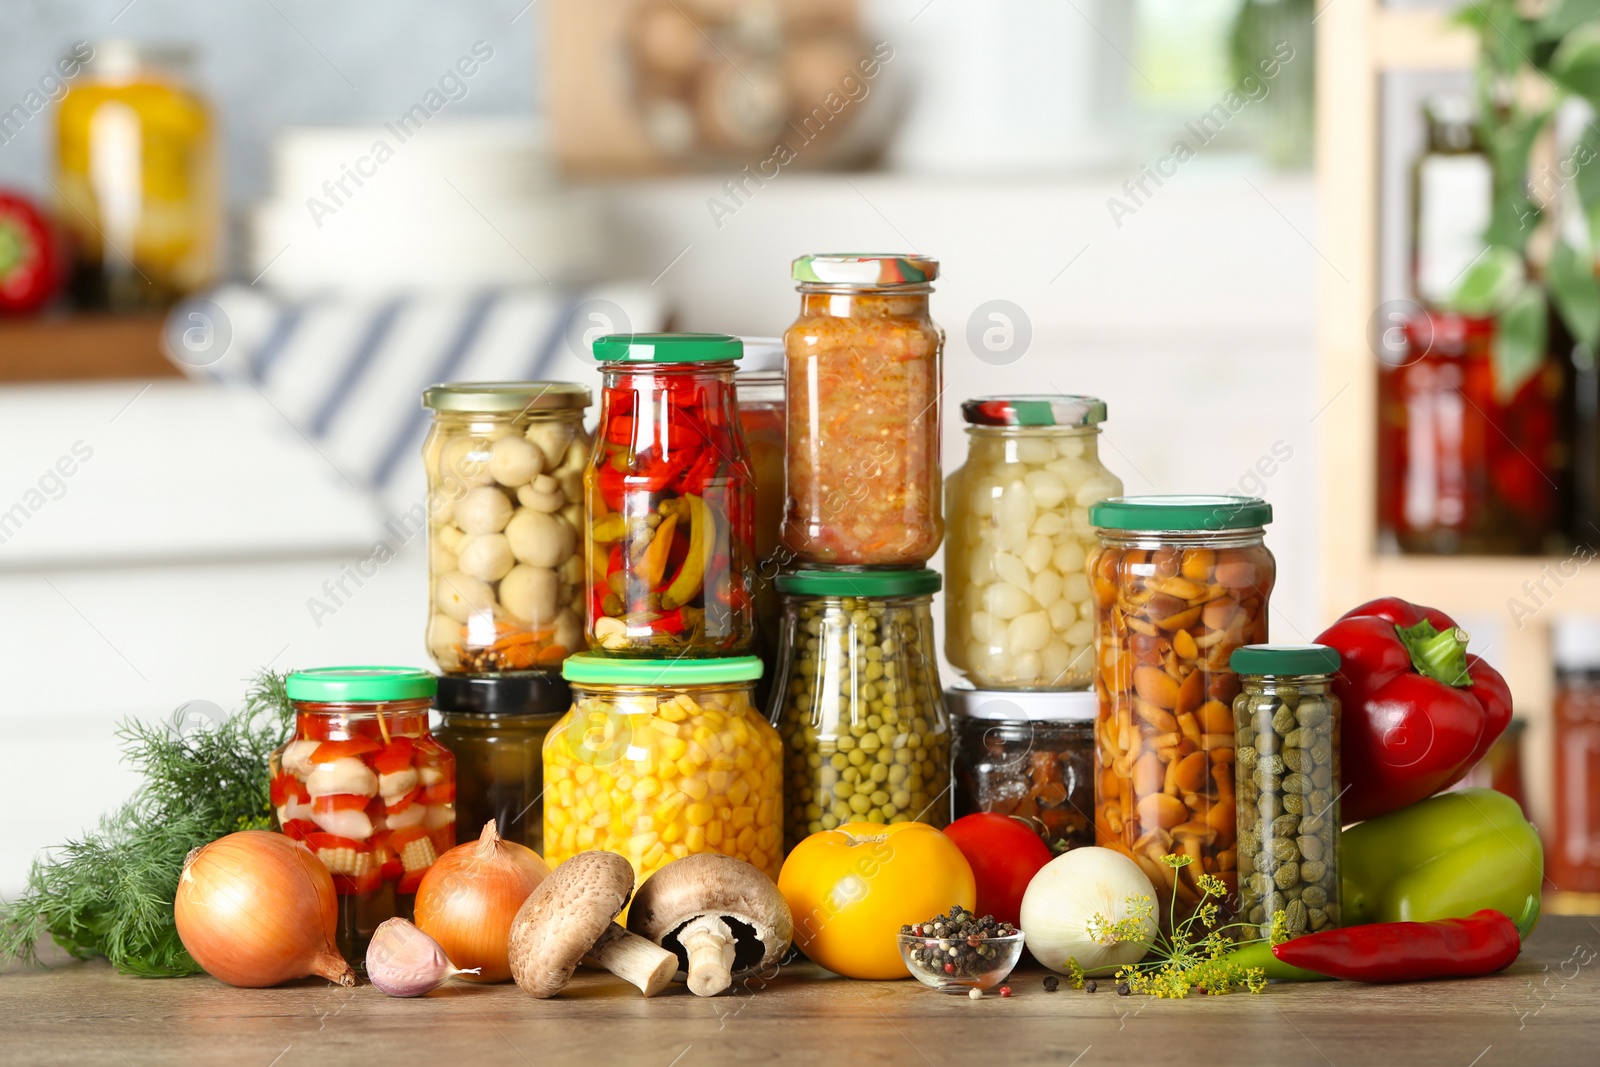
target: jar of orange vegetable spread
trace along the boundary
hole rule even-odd
[[[295,672],[287,678],[287,693],[296,713],[294,738],[270,755],[270,794],[278,829],[305,842],[332,873],[339,902],[338,943],[346,958],[359,966],[376,925],[395,915],[410,918],[416,887],[435,859],[455,845],[455,766],[453,756],[429,734],[428,719],[437,679],[426,671],[400,667],[337,667]]]
[[[793,275],[801,295],[801,314],[785,334],[788,411],[784,544],[804,564],[918,567],[934,554],[942,538],[939,397],[941,389],[943,332],[929,317],[928,298],[939,264],[922,256],[810,255],[794,260]]]
[[[585,474],[588,578],[588,645],[617,657],[722,656],[746,653],[754,647],[753,570],[753,474],[735,403],[734,367],[743,350],[739,338],[721,334],[616,334],[597,338],[592,351],[605,368],[602,403],[593,456]]]
[[[1088,564],[1096,608],[1096,843],[1128,853],[1143,867],[1157,889],[1163,923],[1175,890],[1179,915],[1198,901],[1197,877],[1214,873],[1236,892],[1235,739],[1232,703],[1241,685],[1228,664],[1235,648],[1268,642],[1268,602],[1275,578],[1275,561],[1263,542],[1263,526],[1272,520],[1271,506],[1259,499],[1233,496],[1143,496],[1106,499],[1089,509],[1100,543]],[[1178,852],[1201,859],[1177,872],[1160,858]]]
[[[569,658],[562,668],[575,698],[571,709],[550,731],[545,742],[545,858],[552,867],[580,852],[599,848],[628,858],[640,881],[668,862],[698,852],[718,852],[746,860],[776,880],[782,856],[781,741],[750,701],[762,664],[754,657],[696,660],[612,659],[586,653]]]
[[[570,382],[535,382],[438,384],[424,391],[423,404],[435,414],[423,451],[428,480],[430,613],[426,642],[432,655],[444,673],[475,673],[558,667],[566,655],[583,649],[582,475],[590,449],[581,421],[591,396],[588,388]]]

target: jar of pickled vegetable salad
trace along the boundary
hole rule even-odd
[[[729,656],[751,651],[755,638],[753,602],[754,477],[735,402],[734,371],[743,346],[737,337],[719,334],[615,334],[596,339],[593,352],[605,367],[600,421],[585,478],[585,516],[589,594],[586,629],[590,648],[621,656]]]
[[[437,688],[434,674],[404,667],[337,667],[294,672],[287,679],[287,693],[296,713],[294,738],[270,755],[270,794],[278,829],[306,843],[332,873],[339,904],[337,938],[340,951],[353,963],[362,960],[373,932],[382,921],[393,916],[411,917],[415,890],[432,862],[455,845],[455,759],[429,732],[429,711]]]
[[[567,660],[562,669],[573,690],[573,707],[550,731],[544,744],[545,802],[545,858],[552,867],[580,852],[597,848],[618,853],[631,861],[640,882],[670,861],[707,850],[744,859],[776,880],[782,856],[781,773],[782,746],[777,733],[751,703],[752,688],[762,669],[755,656],[699,660],[614,659],[584,652]]]
[[[979,398],[962,403],[969,439],[968,461],[947,479],[948,538],[945,557],[949,585],[945,601],[945,653],[950,664],[979,689],[1088,689],[1093,679],[1094,604],[1084,562],[1098,543],[1088,512],[1092,503],[1122,493],[1122,482],[1100,462],[1096,443],[1107,411],[1103,401],[1088,396],[1041,395]]]
[[[868,255],[807,255],[793,261],[793,275],[801,295],[801,315],[785,334],[787,391],[786,512],[781,540],[804,564],[918,567],[935,553],[942,537],[939,396],[941,392],[943,332],[929,317],[928,298],[939,269],[936,261],[918,256]]]

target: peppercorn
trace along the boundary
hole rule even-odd
[[[1053,975],[1048,975],[1043,980],[1043,985],[1046,992],[1053,993],[1057,991],[1059,987],[1059,979]]]
[[[1003,997],[1011,997],[1013,993],[1011,987],[1002,985],[999,989],[999,994]]]
[[[983,995],[983,991],[980,988],[974,987],[968,993],[969,998],[975,1000],[982,999]]]
[[[1124,982],[1117,985],[1117,994],[1120,996],[1127,996],[1131,994],[1131,989],[1128,983]]]
[[[1097,981],[1090,979],[1084,985],[1085,992],[1089,993],[1093,993],[1097,991]]]

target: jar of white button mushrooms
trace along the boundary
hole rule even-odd
[[[970,441],[967,461],[946,482],[946,656],[951,665],[979,689],[1085,689],[1093,680],[1094,607],[1085,562],[1097,539],[1088,519],[1089,505],[1122,492],[1122,482],[1100,462],[1096,443],[1107,408],[1100,399],[1066,394],[974,398],[961,405]]]
[[[567,655],[583,649],[582,483],[590,443],[581,423],[592,396],[588,388],[570,382],[445,383],[425,390],[422,403],[435,414],[423,451],[428,481],[430,614],[426,644],[443,673],[470,673],[559,668]]]

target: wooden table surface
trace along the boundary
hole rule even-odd
[[[677,1067],[717,1064],[817,1063],[835,1067],[859,1064],[1104,1065],[1108,1064],[1297,1065],[1393,1064],[1479,1067],[1595,1064],[1600,1046],[1600,917],[1547,916],[1514,967],[1495,977],[1384,987],[1337,983],[1275,984],[1264,993],[1168,1000],[1042,988],[1042,971],[1030,966],[1012,976],[1013,998],[977,1001],[935,993],[913,982],[875,983],[841,980],[804,963],[788,969],[762,992],[698,1000],[679,987],[648,1001],[610,975],[583,971],[557,999],[537,1003],[510,985],[483,987],[454,982],[422,1000],[391,1000],[367,985],[345,990],[317,980],[271,990],[232,989],[209,978],[146,980],[118,976],[101,962],[0,976],[0,1062],[8,1064],[164,1064],[182,1062],[272,1065],[357,1063],[462,1066],[625,1063]]]

